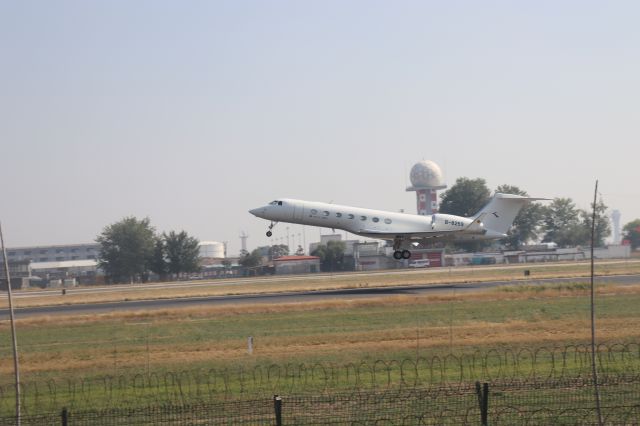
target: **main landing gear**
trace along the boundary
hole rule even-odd
[[[394,259],[398,260],[405,259],[409,259],[411,256],[411,252],[408,250],[395,250],[393,254]]]
[[[412,256],[410,251],[405,249],[401,251],[401,247],[403,244],[403,240],[405,240],[401,237],[399,236],[394,239],[394,246],[393,244],[394,252],[393,256],[395,260],[408,259]]]
[[[275,222],[271,221],[270,225],[269,225],[267,233],[266,231],[266,235],[267,237],[271,237],[273,234],[271,230],[273,229],[273,227],[279,222]]]

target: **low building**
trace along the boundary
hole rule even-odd
[[[31,275],[31,262],[28,260],[23,260],[19,261],[9,261],[8,266],[12,289],[21,289],[26,288],[30,285]],[[4,265],[0,265],[0,290],[7,291],[7,282]]]
[[[86,244],[53,245],[47,246],[35,246],[11,248],[6,248],[8,261],[24,261],[28,260],[32,262],[54,262],[78,260],[96,260],[100,250],[100,245],[96,243],[90,243]]]
[[[395,268],[397,262],[387,253],[385,247],[381,247],[380,241],[370,239],[362,240],[342,240],[342,235],[338,234],[332,234],[328,235],[322,235],[320,242],[311,243],[309,249],[311,254],[321,245],[327,245],[329,241],[336,241],[344,243],[344,270],[366,271]]]
[[[428,267],[441,267],[445,265],[445,257],[443,248],[415,248],[411,250],[411,256],[410,261],[413,262],[421,260],[428,260]]]
[[[85,284],[89,285],[98,283],[98,265],[96,260],[86,259],[82,260],[75,260],[44,262],[37,262],[31,263],[31,270],[33,275],[41,279],[40,286],[51,286],[55,287],[66,281],[73,280],[74,285],[81,284]]]
[[[279,275],[288,274],[299,274],[316,273],[320,271],[320,258],[316,256],[283,256],[273,261],[275,269],[275,273]]]

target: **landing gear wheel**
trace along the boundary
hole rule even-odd
[[[270,226],[269,224],[268,231],[266,233],[267,238],[272,236],[272,231],[271,231],[273,228],[277,223],[278,222],[271,221]]]
[[[409,250],[403,250],[401,253],[401,257],[404,259],[409,259],[411,256],[411,254]]]
[[[398,250],[395,250],[393,254],[394,259],[399,260],[403,259],[402,258],[402,252]]]

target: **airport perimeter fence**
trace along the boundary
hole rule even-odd
[[[373,391],[320,395],[288,395],[248,400],[235,400],[206,404],[152,406],[148,407],[77,411],[65,409],[49,414],[21,417],[21,425],[196,425],[200,424],[251,425],[447,425],[499,425],[598,424],[592,381],[578,379],[553,382],[461,384],[456,386]],[[640,424],[640,381],[614,380],[609,379],[600,383],[602,417],[605,424]],[[0,418],[0,425],[11,425],[16,421],[13,417]]]
[[[519,385],[523,380],[529,383],[555,383],[567,379],[591,378],[591,354],[589,345],[572,345],[563,347],[550,347],[494,350],[458,355],[436,356],[397,360],[369,360],[347,364],[319,363],[311,364],[295,363],[229,367],[158,373],[113,376],[109,375],[80,379],[22,382],[21,389],[23,412],[28,415],[57,411],[63,406],[75,411],[90,408],[99,409],[162,406],[203,405],[229,400],[245,400],[269,397],[274,394],[291,395],[310,395],[442,387],[478,381]],[[621,344],[600,344],[597,349],[597,363],[600,377],[605,380],[640,382],[640,343],[625,343]],[[12,413],[15,402],[14,384],[0,385],[0,417]]]

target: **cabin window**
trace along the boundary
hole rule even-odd
[[[315,215],[319,212],[315,209],[312,209],[311,212],[312,215]]]
[[[342,213],[338,212],[337,211],[336,216],[337,218],[341,218],[342,217]]]
[[[379,218],[375,217],[371,220],[376,223],[379,222]]]
[[[384,222],[387,224],[391,224],[392,222],[392,220],[388,218],[384,219]]]
[[[323,214],[325,217],[329,216],[330,214],[330,212],[328,211],[324,211]]]
[[[355,216],[353,214],[349,214],[347,215],[348,219],[354,219]]]
[[[363,215],[364,216],[360,216],[360,220],[362,221],[366,221],[367,219],[367,217]]]

